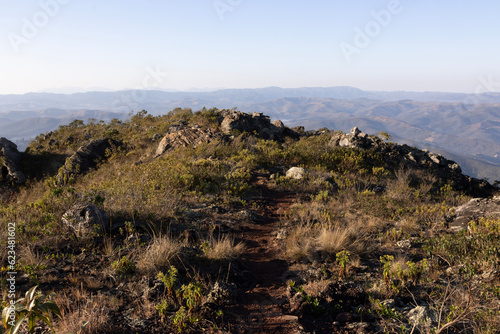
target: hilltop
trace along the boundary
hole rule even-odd
[[[156,117],[143,110],[126,120],[88,121],[77,120],[36,137],[23,153],[7,138],[0,138],[0,205],[1,240],[8,240],[8,223],[15,223],[16,259],[16,291],[20,297],[34,285],[46,295],[52,294],[63,316],[52,320],[57,333],[112,333],[121,332],[148,333],[204,332],[220,333],[376,333],[380,332],[417,333],[497,333],[500,325],[500,249],[500,199],[497,188],[487,182],[464,175],[459,165],[439,154],[408,145],[391,142],[388,134],[369,135],[355,126],[347,133],[326,128],[306,131],[302,125],[291,128],[258,112],[249,114],[235,109],[204,109],[197,111],[178,108]],[[2,282],[6,282],[9,270],[7,241],[0,251]],[[37,332],[50,332],[39,320]],[[9,300],[6,290],[2,289],[4,307]]]
[[[127,90],[112,92],[92,92],[68,94],[34,93],[19,95],[0,95],[0,137],[6,137],[18,144],[20,150],[24,150],[30,140],[40,133],[51,131],[76,119],[87,121],[94,119],[108,122],[115,118],[123,121],[129,118],[129,113],[144,108],[152,115],[165,114],[179,106],[199,109],[203,106],[217,106],[221,108],[239,107],[243,110],[265,113],[271,117],[280,119],[289,126],[304,126],[307,130],[328,127],[347,132],[356,125],[372,135],[382,131],[390,133],[394,140],[438,152],[451,159],[459,162],[465,174],[479,178],[488,178],[491,182],[500,179],[500,148],[499,144],[500,104],[500,93],[473,94],[436,92],[404,92],[367,91],[351,87],[316,87],[290,88],[268,87],[255,89],[226,89],[209,92],[169,92],[157,90]]]

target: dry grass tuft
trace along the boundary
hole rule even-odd
[[[110,314],[110,309],[106,306],[108,303],[107,297],[100,294],[96,295],[87,294],[84,290],[77,293],[73,293],[55,296],[54,300],[61,310],[62,318],[57,321],[57,332],[64,333],[99,334],[109,329]]]
[[[287,237],[285,241],[285,251],[286,257],[290,259],[299,260],[305,258],[311,259],[313,254],[315,250],[315,243],[314,236],[315,232],[312,227],[304,225],[300,225],[292,229]]]
[[[411,195],[411,191],[409,191],[410,174],[410,170],[404,169],[400,169],[395,172],[396,178],[388,182],[386,193],[386,197],[396,200],[408,200]]]
[[[137,261],[137,265],[138,269],[144,272],[154,272],[170,266],[173,260],[178,254],[181,248],[181,244],[169,237],[164,235],[162,236],[154,237],[153,241],[139,257]]]
[[[350,225],[345,227],[341,226],[333,227],[325,227],[321,228],[317,237],[317,246],[319,251],[332,255],[334,255],[343,250],[347,250],[353,253],[358,253],[362,251],[363,243],[359,237],[359,232],[355,225]]]
[[[202,245],[205,257],[211,260],[230,260],[236,258],[243,253],[245,249],[245,245],[242,243],[237,243],[236,245],[234,239],[226,235],[215,240],[212,236],[209,240],[204,241]]]
[[[20,262],[24,265],[28,265],[37,266],[42,265],[46,262],[42,255],[39,254],[41,253],[36,252],[32,246],[28,245],[27,246],[23,246],[19,252],[19,258]]]

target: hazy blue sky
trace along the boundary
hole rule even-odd
[[[348,85],[370,90],[396,90],[473,92],[480,86],[485,90],[500,91],[500,84],[484,85],[481,78],[500,83],[500,2],[496,0],[398,0],[312,0],[135,0],[53,0],[31,1],[0,0],[0,94],[46,91],[69,87],[86,90],[91,89],[157,88],[186,90],[192,88],[250,88],[272,86],[291,87]]]

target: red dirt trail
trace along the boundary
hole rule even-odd
[[[294,199],[290,193],[282,192],[268,188],[265,177],[257,177],[251,184],[261,193],[257,201],[260,205],[259,218],[251,220],[248,230],[238,236],[246,245],[246,251],[243,257],[243,263],[251,274],[249,278],[249,287],[230,311],[236,319],[235,333],[296,333],[299,327],[296,317],[287,314],[286,282],[284,276],[288,269],[287,263],[282,257],[282,252],[276,242],[275,234],[279,227],[280,216],[288,211]]]

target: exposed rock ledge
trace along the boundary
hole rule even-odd
[[[20,162],[22,154],[17,149],[17,145],[7,139],[2,137],[0,140],[0,158],[3,158],[3,166],[0,166],[1,170],[1,176],[6,177],[12,179],[15,183],[22,184],[26,181],[26,175],[21,170],[20,166]]]
[[[398,162],[402,168],[425,170],[431,172],[445,183],[447,182],[453,184],[456,189],[464,191],[468,194],[475,197],[488,197],[494,192],[495,188],[486,181],[473,178],[462,174],[460,166],[455,162],[447,159],[441,155],[406,145],[401,145],[384,141],[376,136],[370,136],[355,127],[347,134],[334,134],[331,139],[329,144],[333,146],[347,147],[361,149],[370,149],[381,153],[386,161],[391,163]]]

